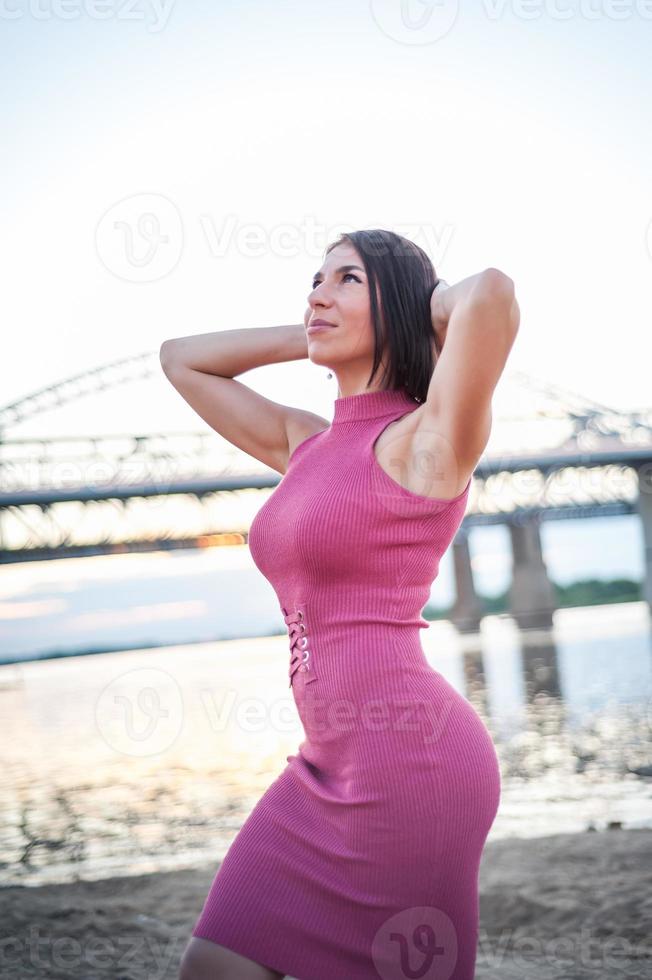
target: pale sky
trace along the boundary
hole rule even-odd
[[[320,266],[325,245],[343,228],[392,228],[422,245],[450,284],[492,265],[514,278],[523,319],[508,365],[620,409],[649,406],[652,314],[652,68],[652,4],[627,2],[427,3],[422,0],[357,0],[128,3],[116,0],[1,0],[0,80],[3,86],[2,311],[1,405],[102,363],[158,348],[167,337],[232,328],[302,322],[312,273]],[[153,428],[207,428],[161,377],[144,396],[144,385],[77,402],[65,430],[129,431]],[[240,376],[269,397],[327,415],[337,389],[324,370],[302,360]],[[8,435],[58,434],[65,414],[54,412]]]

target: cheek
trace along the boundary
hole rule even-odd
[[[357,331],[367,332],[371,335],[373,334],[372,317],[369,299],[368,295],[358,294],[352,303],[349,311],[350,315],[350,321],[355,327]]]
[[[367,319],[362,316],[357,322],[351,324],[350,328],[347,332],[347,342],[351,353],[357,356],[366,355],[373,356],[374,346],[374,334],[371,320]]]

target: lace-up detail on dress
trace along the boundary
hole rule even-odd
[[[307,636],[308,630],[303,612],[300,608],[290,613],[283,607],[284,618],[290,638],[290,646],[291,656],[289,670],[289,686],[292,687],[292,680],[296,671],[307,672],[311,670],[310,653]]]

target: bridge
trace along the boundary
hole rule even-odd
[[[211,429],[182,433],[122,433],[72,437],[20,438],[12,434],[22,423],[104,391],[154,377],[169,385],[161,370],[158,352],[148,352],[96,367],[36,391],[0,408],[0,563],[178,548],[194,548],[247,543],[249,523],[262,502],[261,491],[270,491],[279,483],[280,475],[234,447]],[[510,371],[502,378],[493,403],[511,386],[510,413],[495,413],[490,444],[475,470],[467,513],[452,545],[457,595],[451,618],[460,631],[476,631],[483,613],[473,580],[468,538],[475,526],[501,523],[509,528],[513,560],[509,610],[521,627],[550,626],[556,603],[542,552],[540,529],[541,521],[601,517],[636,513],[641,522],[645,561],[644,596],[652,610],[652,409],[623,413],[517,371]]]

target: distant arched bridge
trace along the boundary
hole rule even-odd
[[[233,446],[208,427],[189,433],[119,433],[112,435],[25,439],[13,434],[21,423],[106,390],[156,377],[166,384],[157,352],[148,352],[99,366],[44,387],[0,408],[0,562],[236,543],[246,543],[249,524],[261,501],[259,491],[275,488],[281,476]],[[542,554],[539,527],[542,520],[594,517],[639,513],[646,568],[644,595],[652,608],[652,409],[624,413],[514,370],[502,378],[493,404],[510,385],[513,390],[508,413],[495,413],[490,444],[475,470],[469,507],[453,546],[458,592],[455,620],[463,629],[477,626],[480,614],[471,571],[467,534],[478,524],[503,523],[510,528],[514,561],[511,597],[514,615],[522,625],[549,624],[554,602]],[[87,520],[87,508],[93,507],[93,520]]]

